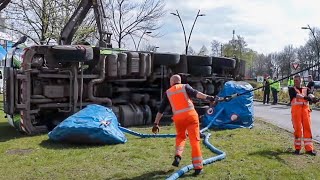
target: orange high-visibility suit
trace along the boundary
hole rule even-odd
[[[177,134],[176,139],[176,155],[181,156],[183,152],[185,146],[186,140],[186,132],[188,132],[188,137],[189,137],[192,150],[192,163],[195,169],[203,169],[203,162],[200,144],[199,120],[198,115],[191,100],[188,95],[185,88],[185,84],[176,84],[167,90],[166,93],[172,108],[173,116],[172,118],[175,124]]]
[[[295,97],[291,100],[291,107],[292,121],[294,130],[294,134],[295,138],[294,141],[294,145],[296,150],[300,150],[301,149],[302,139],[304,142],[305,150],[307,151],[311,151],[313,150],[313,146],[311,128],[311,122],[310,113],[309,102],[303,98],[299,98]],[[302,87],[300,91],[298,88],[294,87],[294,89],[297,95],[300,94],[304,96],[305,98],[307,95],[307,87]]]

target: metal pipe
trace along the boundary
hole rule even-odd
[[[105,77],[106,69],[105,70],[106,60],[107,56],[101,56],[100,59],[101,64],[100,65],[101,69],[100,70],[100,75],[98,79],[94,79],[89,82],[88,85],[88,97],[91,101],[101,103],[105,103],[109,106],[113,105],[112,104],[112,102],[110,98],[105,97],[101,98],[102,97],[96,97],[93,95],[93,91],[94,85],[98,83],[102,83],[104,81]]]
[[[83,83],[84,85],[83,76],[83,62],[81,62],[81,74],[80,78],[81,76],[80,87],[80,111],[82,108],[82,103],[83,99],[82,101],[83,95]]]
[[[73,75],[74,73],[73,80],[73,104],[72,102],[73,108],[73,112],[77,112],[77,104],[79,92],[77,91],[79,91],[78,86],[78,65],[80,64],[76,63],[78,64],[73,64],[72,67]]]
[[[67,110],[61,110],[61,112],[71,112],[72,101],[71,96],[72,98],[72,87],[71,89],[72,85],[72,80],[73,76],[72,75],[72,71],[70,70],[62,70],[58,72],[65,72],[69,73],[69,82],[70,80],[69,87],[70,87],[69,90],[69,107],[68,105],[69,109]]]

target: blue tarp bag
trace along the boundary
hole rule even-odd
[[[202,126],[205,127],[212,123],[209,128],[227,129],[244,128],[253,128],[254,119],[253,98],[253,92],[250,92],[234,98],[227,102],[220,102],[214,107],[210,107],[207,112],[202,118]],[[224,84],[223,89],[219,92],[218,96],[223,97],[232,95],[236,93],[240,94],[252,90],[253,88],[249,83],[241,81],[229,81]],[[214,118],[214,115],[221,110],[222,110],[221,114]]]
[[[126,143],[127,139],[118,126],[119,124],[116,116],[111,109],[100,105],[92,104],[66,119],[57,126],[48,134],[50,140],[56,141],[73,143],[90,144],[113,144]]]

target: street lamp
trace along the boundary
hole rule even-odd
[[[129,34],[134,44],[136,52],[137,51],[138,51],[140,44],[140,43],[142,39],[145,34],[150,34],[153,32],[149,31],[144,30],[142,34],[139,39],[138,43],[137,45],[132,34],[132,32],[127,32],[127,34]]]
[[[140,44],[141,40],[145,34],[150,34],[153,32],[149,31],[144,30],[144,31],[140,38],[137,46],[136,51],[138,51]]]
[[[185,52],[186,56],[188,53],[188,49],[189,45],[192,32],[196,22],[199,16],[205,16],[205,14],[200,14],[200,9],[198,12],[196,16],[191,29],[189,34],[188,41],[187,40],[185,29],[181,18],[179,13],[177,9],[176,11],[178,13],[169,13],[171,14],[178,17],[179,19],[183,30],[185,43]]]
[[[308,24],[307,27],[301,27],[301,29],[309,29],[311,32],[315,40],[317,52],[317,63],[319,63],[320,56],[319,45],[318,41],[314,33],[314,31]],[[318,69],[317,67],[318,71],[318,81],[319,79],[319,64],[317,65]],[[313,62],[312,65],[313,67]]]
[[[154,46],[152,51],[155,52],[156,52],[156,51],[159,47],[158,46]]]

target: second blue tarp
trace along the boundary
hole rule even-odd
[[[223,90],[217,95],[220,97],[224,97],[232,95],[237,93],[240,94],[246,92],[249,92],[239,96],[234,98],[228,102],[222,102],[218,103],[215,107],[210,107],[207,112],[202,118],[202,126],[204,127],[208,125],[212,122],[211,128],[225,129],[246,128],[252,128],[254,121],[253,98],[253,92],[250,92],[249,91],[253,89],[249,83],[241,81],[229,81],[224,84]],[[214,118],[216,112],[220,112],[218,111],[222,109],[221,114],[216,118]]]

